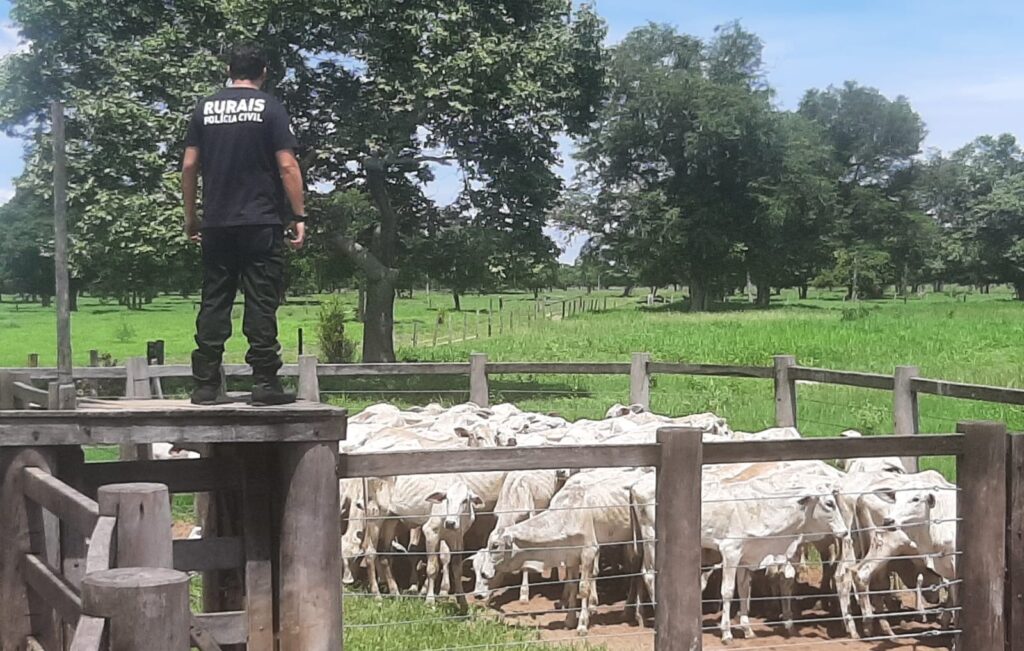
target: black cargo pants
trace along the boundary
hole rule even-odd
[[[204,229],[202,233],[202,266],[203,272],[202,303],[196,323],[196,349],[191,356],[194,380],[201,385],[219,385],[224,345],[232,331],[232,307],[240,283],[245,298],[243,322],[243,330],[250,347],[245,360],[253,368],[255,380],[274,377],[282,365],[276,315],[284,290],[283,226],[239,226]]]

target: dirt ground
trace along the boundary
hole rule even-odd
[[[599,582],[600,606],[596,615],[592,615],[590,631],[588,637],[578,637],[574,630],[566,630],[564,613],[557,611],[560,586],[542,586],[532,590],[533,596],[528,604],[518,603],[518,589],[508,590],[492,604],[505,616],[506,622],[537,629],[544,640],[552,642],[578,643],[586,641],[596,645],[603,645],[610,651],[654,651],[653,619],[649,616],[644,629],[639,628],[636,623],[626,619],[622,587],[610,582]],[[704,627],[712,630],[704,635],[704,649],[784,649],[788,651],[822,651],[834,649],[846,651],[919,651],[951,648],[949,636],[898,639],[879,641],[857,641],[849,639],[839,621],[832,621],[832,616],[821,610],[815,610],[813,598],[800,600],[801,612],[794,618],[801,620],[820,618],[828,621],[797,624],[794,637],[786,637],[781,629],[764,626],[766,613],[759,613],[752,607],[752,624],[756,638],[743,640],[741,629],[733,627],[734,641],[729,645],[723,645],[718,634],[719,613],[705,612]],[[923,624],[913,619],[913,613],[906,611],[901,615],[889,619],[897,636],[937,630],[937,623]]]

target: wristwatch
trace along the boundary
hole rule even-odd
[[[303,215],[293,215],[292,220],[292,221],[297,222],[303,222],[307,221],[307,217],[304,213]]]

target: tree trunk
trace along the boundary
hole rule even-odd
[[[363,344],[363,362],[394,362],[396,358],[393,341],[393,315],[395,296],[393,282],[390,277],[386,276],[366,281]]]
[[[41,298],[41,303],[42,307],[46,308],[51,306],[52,302],[52,297],[44,294]]]
[[[808,293],[809,289],[807,285],[801,285],[798,287],[799,295],[799,299],[804,300],[808,299]]]
[[[1015,294],[1018,301],[1024,301],[1024,282],[1020,283],[1014,283]]]
[[[461,304],[460,295],[458,291],[453,289],[452,291],[454,302],[454,308],[456,312],[461,312]]]
[[[624,288],[621,297],[626,298],[630,298],[634,286],[631,284],[627,284]]]
[[[707,310],[707,285],[703,279],[691,279],[689,284],[690,300],[689,312],[702,312]]]
[[[936,293],[941,293],[943,290],[944,284],[942,280],[938,280],[933,282],[933,291]]]
[[[756,306],[760,308],[766,308],[770,306],[771,298],[771,287],[769,284],[761,283],[757,283],[756,288]]]

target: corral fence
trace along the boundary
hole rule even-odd
[[[490,402],[489,377],[504,374],[590,374],[629,375],[629,403],[649,405],[652,376],[667,374],[749,378],[773,381],[776,425],[797,426],[798,385],[803,382],[841,385],[892,392],[895,436],[854,439],[809,439],[757,442],[702,443],[698,431],[667,428],[659,432],[657,444],[649,445],[425,451],[341,456],[337,476],[347,478],[473,471],[619,467],[651,467],[657,469],[657,540],[656,649],[701,649],[700,636],[709,629],[701,618],[700,569],[701,474],[704,466],[726,463],[897,456],[913,460],[926,456],[953,456],[957,458],[958,529],[971,535],[958,535],[958,578],[963,594],[955,627],[918,634],[960,637],[960,649],[1022,649],[1024,644],[1024,447],[1021,437],[1009,436],[1002,425],[963,423],[959,433],[912,436],[920,432],[918,396],[926,394],[1017,405],[1024,404],[1024,390],[956,383],[919,377],[914,367],[899,367],[893,375],[839,371],[798,366],[792,356],[776,356],[772,367],[713,365],[653,361],[647,353],[636,353],[628,363],[546,363],[492,362],[480,354],[463,363],[325,365],[308,356],[282,369],[282,375],[298,377],[300,397],[318,401],[321,377],[440,375],[468,377],[471,401],[484,406]],[[56,369],[24,368],[0,372],[0,408],[60,408],[61,395],[52,385],[43,390],[35,384],[56,379]],[[182,365],[148,366],[144,358],[130,360],[125,367],[75,368],[75,379],[125,380],[125,395],[136,398],[152,397],[157,378],[188,377],[191,369]],[[31,590],[51,607],[74,617],[75,591],[65,590],[63,597],[44,587],[74,583],[57,575],[58,559],[47,559],[52,575]],[[246,365],[227,365],[228,376],[243,376],[252,372]],[[38,555],[46,552],[26,541],[20,553]],[[243,633],[230,642],[249,642],[252,649],[263,649]],[[29,567],[16,559],[13,567]]]

